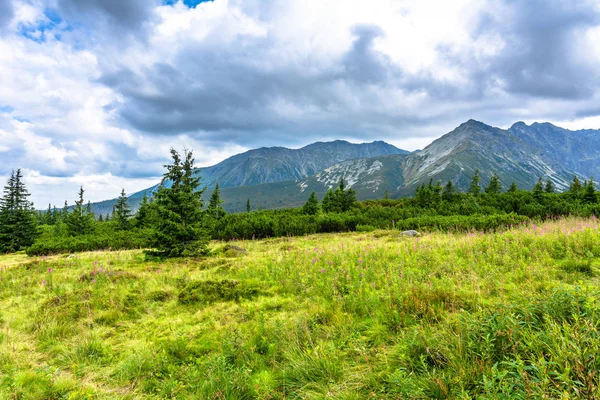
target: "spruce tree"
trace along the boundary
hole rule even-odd
[[[60,218],[61,222],[66,223],[67,220],[69,215],[69,212],[67,200],[65,200],[64,205],[61,211]]]
[[[153,204],[156,214],[156,220],[153,238],[153,244],[159,254],[168,257],[195,256],[206,253],[209,237],[203,228],[204,224],[203,202],[202,197],[204,189],[198,191],[201,178],[194,176],[194,159],[191,151],[184,150],[183,160],[177,151],[171,148],[171,154],[173,161],[171,165],[165,165],[167,171],[164,175],[156,195],[156,199]],[[172,184],[169,188],[164,184],[168,181]]]
[[[98,218],[98,222],[104,222],[104,218],[102,214],[100,214]]]
[[[302,208],[302,212],[305,214],[310,215],[315,215],[319,213],[320,206],[319,205],[319,201],[314,190],[312,192],[307,201]]]
[[[456,190],[454,185],[452,181],[450,179],[445,186],[442,195],[443,200],[450,202],[453,200],[456,193]]]
[[[582,187],[581,183],[577,176],[574,176],[573,180],[570,186],[569,191],[572,195],[576,196],[576,197],[580,195]]]
[[[248,212],[248,214],[251,210],[250,198],[247,199],[246,208],[246,212]]]
[[[541,177],[540,177],[535,185],[534,184],[533,191],[533,196],[536,201],[541,203],[543,199],[543,182]]]
[[[509,193],[516,193],[518,191],[518,187],[516,183],[516,182],[513,181],[507,191]]]
[[[68,234],[72,236],[78,236],[92,233],[94,220],[91,214],[87,212],[87,207],[84,206],[84,200],[83,196],[85,191],[81,185],[78,195],[78,200],[75,201],[75,205],[72,211],[68,215],[66,221]]]
[[[481,188],[480,183],[481,179],[479,175],[479,171],[477,168],[472,178],[472,180],[468,189],[468,193],[474,196],[478,196],[481,192]]]
[[[596,192],[594,184],[593,178],[592,176],[588,182],[587,180],[583,188],[583,201],[587,203],[591,203],[592,204],[597,202]]]
[[[145,191],[139,208],[136,213],[135,218],[136,225],[139,227],[144,228],[150,225],[150,204],[146,193]]]
[[[546,193],[555,193],[556,190],[555,187],[554,183],[548,178],[546,181],[545,185],[544,190]]]
[[[485,192],[489,194],[495,195],[501,193],[502,187],[502,185],[498,176],[498,175],[494,174],[490,179],[489,185],[485,188]]]
[[[122,230],[128,230],[130,227],[130,220],[132,213],[130,208],[128,204],[128,199],[125,192],[123,188],[121,193],[115,205],[115,220],[117,229]]]
[[[385,200],[389,200],[390,198],[390,196],[388,190],[385,190],[384,194],[384,198]]]
[[[335,208],[341,212],[347,211],[357,202],[356,196],[356,192],[351,188],[346,188],[346,183],[343,177],[342,177],[338,186],[334,194],[335,196]]]
[[[322,210],[327,213],[332,212],[334,212],[335,202],[335,197],[333,192],[332,189],[328,189],[328,191],[326,192],[322,201]]]
[[[215,188],[213,191],[209,200],[209,203],[207,208],[207,212],[210,217],[218,220],[223,217],[226,213],[222,206],[223,202],[220,197],[220,190],[219,185],[217,182]],[[248,203],[247,208],[248,210]]]
[[[433,185],[432,191],[433,195],[433,199],[435,203],[439,202],[442,198],[443,188],[439,179],[434,187]]]
[[[30,195],[22,179],[21,169],[13,171],[4,188],[4,194],[0,201],[0,252],[4,253],[18,251],[33,244],[37,235],[37,227],[36,212],[32,204],[28,198]]]

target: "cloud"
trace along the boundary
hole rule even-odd
[[[12,0],[0,0],[0,35],[4,29],[11,21],[13,17],[14,13],[12,2]]]
[[[140,30],[146,22],[148,22],[152,15],[153,9],[158,3],[157,1],[149,0],[57,0],[57,7],[60,14],[70,21],[94,29],[98,33],[107,33],[116,31],[119,34],[134,32]]]
[[[585,41],[586,31],[599,25],[600,21],[600,10],[596,2],[588,1],[573,2],[562,0],[518,0],[501,2],[500,6],[492,7],[482,14],[479,24],[474,32],[474,36],[494,35],[501,38],[504,43],[502,50],[491,58],[489,69],[485,71],[489,76],[498,79],[507,92],[543,98],[574,99],[589,98],[597,91],[599,75],[597,60],[590,60],[586,48],[593,44]]]
[[[129,193],[160,176],[170,147],[194,149],[199,165],[209,165],[250,148],[278,145],[296,147],[318,140],[348,139],[354,141],[385,140],[402,148],[418,149],[472,117],[497,126],[510,126],[515,120],[545,120],[579,128],[599,120],[600,8],[594,1],[524,0],[458,0],[444,3],[437,0],[376,0],[368,2],[305,0],[301,2],[268,2],[253,0],[178,1],[172,0],[0,0],[0,175],[6,176],[12,167],[26,168],[42,205],[53,196],[60,205],[80,183],[96,185],[89,193],[93,201],[116,196],[122,184]]]

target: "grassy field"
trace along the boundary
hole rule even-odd
[[[598,278],[600,267],[600,233],[597,220],[571,219],[521,227],[503,233],[454,235],[436,233],[417,238],[400,237],[398,232],[386,231],[232,243],[248,251],[224,250],[225,243],[212,243],[213,255],[199,260],[146,261],[140,251],[89,253],[68,257],[29,258],[23,255],[0,256],[0,399],[131,399],[154,398],[226,399],[407,399],[600,398],[600,293]]]

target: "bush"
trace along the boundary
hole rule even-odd
[[[41,237],[31,246],[26,251],[29,256],[36,256],[89,251],[110,250],[140,249],[149,247],[148,240],[151,230],[147,229],[138,229],[130,231],[98,232],[99,233],[69,237]]]

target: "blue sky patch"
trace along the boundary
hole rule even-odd
[[[195,8],[198,4],[206,2],[211,2],[214,0],[183,0],[183,2],[187,7],[191,8]],[[176,4],[179,0],[164,0],[162,4],[171,5]]]

